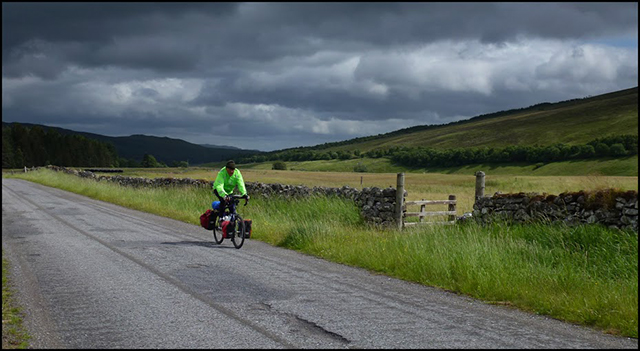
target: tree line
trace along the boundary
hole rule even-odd
[[[417,147],[399,146],[382,149],[376,149],[365,152],[358,150],[343,150],[333,151],[311,150],[307,148],[288,149],[283,151],[259,154],[241,158],[240,162],[244,163],[278,161],[304,161],[337,159],[344,160],[363,157],[374,158],[386,157],[400,165],[412,167],[443,166],[447,167],[481,163],[507,163],[522,162],[534,164],[570,160],[609,157],[624,157],[638,154],[638,135],[616,135],[595,139],[585,144],[569,145],[561,143],[545,146],[526,146],[520,145],[501,148],[485,147],[438,149],[427,147]]]
[[[2,126],[2,168],[16,168],[46,166],[50,164],[67,167],[148,167],[169,167],[164,162],[158,161],[153,155],[145,154],[141,161],[119,157],[115,147],[113,144],[88,138],[78,134],[62,134],[52,127],[45,131],[41,126],[27,127],[15,122],[10,126]],[[180,161],[171,163],[171,167],[188,167],[188,161]]]
[[[389,155],[390,159],[401,165],[413,167],[423,167],[432,166],[449,167],[483,163],[523,163],[534,164],[573,160],[609,157],[624,157],[638,154],[638,135],[622,135],[596,139],[585,144],[577,145],[570,145],[559,143],[546,146],[510,146],[503,148],[466,148],[436,149],[424,147],[408,148],[400,148],[395,150]]]
[[[2,133],[2,168],[18,168],[43,166],[51,164],[63,166],[100,167],[118,167],[118,156],[115,148],[112,144],[100,142],[80,135],[63,135],[52,128],[46,131],[40,126],[28,128],[17,123],[10,127],[3,126]]]

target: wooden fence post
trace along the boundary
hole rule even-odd
[[[426,205],[424,204],[422,204],[420,208],[420,213],[425,212],[426,208]],[[419,220],[419,222],[424,222],[424,216],[422,215],[420,215]],[[424,201],[424,199],[421,200]]]
[[[485,183],[485,173],[481,171],[479,171],[475,173],[476,177],[475,198],[476,200],[479,198],[484,197]]]
[[[456,211],[456,203],[454,203],[448,205],[448,211]],[[456,219],[456,215],[449,215],[449,221],[455,221]],[[448,199],[451,200],[456,200],[456,196],[454,195],[449,195]]]
[[[404,173],[398,173],[397,176],[396,200],[396,222],[397,228],[401,230],[403,227],[403,211],[404,189]]]

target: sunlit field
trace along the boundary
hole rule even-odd
[[[593,175],[583,176],[531,176],[496,174],[486,171],[485,182],[485,197],[498,192],[506,193],[531,192],[554,194],[584,190],[591,191],[612,188],[623,190],[638,190],[638,177],[606,176]],[[397,183],[397,173],[322,172],[290,170],[278,170],[246,168],[238,165],[246,182],[278,183],[293,185],[336,187],[348,186],[359,189],[366,187],[395,188]],[[455,195],[457,200],[457,211],[459,216],[473,210],[476,177],[472,174],[405,173],[405,189],[408,194],[406,200],[446,200],[451,195]],[[188,168],[124,169],[123,176],[134,176],[152,178],[162,178],[166,177],[214,180],[219,168],[190,167]],[[439,211],[447,208],[437,206],[430,210]],[[409,211],[418,210],[410,207]]]

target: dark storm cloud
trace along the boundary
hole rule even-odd
[[[64,3],[42,3],[20,2],[8,3],[2,2],[3,14],[2,24],[3,32],[3,52],[35,38],[52,42],[69,42],[97,43],[110,41],[113,36],[149,34],[163,29],[157,19],[180,16],[189,13],[206,13],[214,17],[228,15],[234,12],[238,3],[216,3],[182,2],[177,3],[163,2],[148,3],[142,2],[137,3],[117,2],[104,3],[94,2],[84,3],[80,2]]]
[[[519,35],[559,39],[597,37],[610,32],[630,30],[637,21],[637,4],[594,3],[354,3],[159,3],[3,3],[3,65],[20,59],[21,53],[28,54],[32,40],[59,45],[69,45],[70,53],[57,53],[56,58],[90,66],[104,64],[138,67],[143,63],[160,71],[191,70],[200,58],[213,65],[212,59],[260,61],[288,55],[301,55],[329,47],[356,50],[367,47],[420,44],[443,39],[479,39],[486,42],[501,42],[514,39]],[[87,45],[83,49],[71,44]]]
[[[231,133],[243,132],[260,146],[246,144],[247,148],[273,149],[314,144],[385,132],[418,124],[442,124],[480,114],[608,92],[637,85],[637,3],[376,3],[210,3],[206,2],[108,3],[12,3],[2,3],[3,120],[22,120],[26,122],[83,127],[85,131],[115,135],[145,134],[188,137],[191,142],[212,143],[214,137],[232,145]]]

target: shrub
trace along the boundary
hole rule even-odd
[[[272,169],[275,170],[286,170],[287,168],[286,163],[282,161],[277,161],[272,164]]]
[[[355,167],[354,165],[353,171],[356,172],[366,172],[368,171],[366,166],[359,162]]]
[[[596,144],[594,148],[597,156],[607,156],[609,153],[609,146],[606,144],[600,142]]]
[[[624,145],[620,143],[616,143],[616,144],[611,145],[609,149],[609,152],[611,156],[623,156],[627,154],[627,150],[625,149]]]

